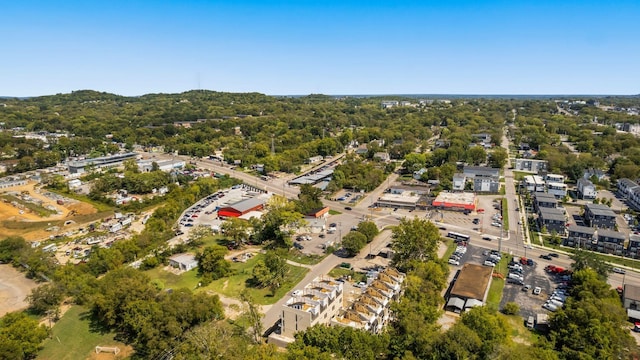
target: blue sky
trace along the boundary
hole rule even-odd
[[[0,96],[34,96],[90,89],[126,95],[205,89],[236,92],[259,92],[274,95],[319,93],[337,94],[640,94],[640,25],[640,1],[549,1],[543,0],[479,1],[347,1],[245,1],[171,1],[167,0],[49,1],[22,0],[3,3],[0,9]]]

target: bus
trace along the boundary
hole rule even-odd
[[[454,232],[449,232],[447,235],[448,238],[452,238],[453,239],[457,242],[464,241],[468,242],[470,240],[470,236],[468,235],[458,233]]]

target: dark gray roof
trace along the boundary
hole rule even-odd
[[[585,186],[591,186],[593,187],[594,185],[590,180],[582,178],[579,178],[577,182],[578,185],[582,184],[583,188]]]
[[[564,214],[561,210],[554,208],[540,208],[539,211],[541,217],[545,220],[550,220],[565,221],[566,219]]]
[[[631,180],[626,178],[620,178],[622,179],[618,179],[618,185],[625,185],[625,187],[629,188],[633,187],[638,186],[638,184]]]
[[[598,237],[605,237],[619,239],[624,239],[626,238],[625,234],[621,233],[617,231],[606,229],[598,229]]]
[[[590,227],[575,225],[576,224],[572,224],[568,226],[568,230],[571,232],[583,233],[584,234],[594,235],[595,231],[595,229]]]
[[[616,216],[614,212],[608,206],[600,204],[586,204],[585,207],[593,214],[599,216],[609,216],[614,217]]]
[[[539,202],[558,202],[553,194],[551,194],[543,192],[535,192],[534,195],[536,201]]]
[[[476,175],[479,176],[499,176],[500,169],[499,168],[495,168],[478,166],[464,166],[464,170],[463,171],[465,175],[470,174]]]

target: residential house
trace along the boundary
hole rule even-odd
[[[541,192],[536,192],[533,194],[534,200],[534,207],[537,212],[541,208],[558,208],[558,200],[552,195],[547,193]]]
[[[564,198],[567,194],[567,185],[563,183],[549,182],[547,182],[547,191],[548,193],[553,195],[557,198]]]
[[[473,180],[473,191],[478,192],[483,192],[498,193],[500,188],[500,183],[497,178],[481,177],[475,177]]]
[[[373,157],[374,159],[378,159],[385,162],[389,162],[391,160],[390,156],[388,152],[376,152]]]
[[[319,155],[317,156],[315,156],[308,158],[307,163],[310,164],[315,164],[320,162],[324,159],[323,156]]]
[[[499,178],[500,172],[500,168],[495,168],[480,166],[464,166],[463,170],[463,174],[468,178],[481,177],[495,177]]]
[[[545,182],[544,182],[542,177],[537,175],[528,175],[523,178],[521,186],[525,188],[527,191],[532,192],[544,192],[545,190]]]
[[[418,170],[413,172],[413,178],[416,180],[421,180],[423,174],[427,173],[428,169],[424,168],[422,168]]]
[[[466,182],[466,176],[461,173],[457,173],[453,175],[452,191],[464,191]]]
[[[634,234],[629,235],[629,240],[627,248],[627,256],[634,258],[640,258],[640,235]]]
[[[590,168],[585,170],[583,174],[583,178],[589,180],[594,176],[596,177],[598,181],[600,181],[604,180],[606,176],[605,172],[599,169]]]
[[[605,205],[599,204],[585,204],[584,215],[585,223],[592,227],[596,227],[600,229],[611,229],[615,228],[616,222],[616,215],[610,208]]]
[[[597,194],[596,188],[594,184],[589,180],[584,178],[580,178],[577,182],[577,186],[578,198],[583,199],[592,200],[596,198]]]
[[[289,341],[293,341],[295,333],[303,331],[312,326],[319,324],[329,324],[331,320],[343,308],[343,283],[335,281],[334,279],[326,277],[318,277],[304,287],[301,295],[293,296],[286,301],[282,307],[281,317],[281,336],[285,338]]]
[[[372,332],[373,333],[380,333],[388,321],[390,316],[389,311],[390,302],[398,300],[402,292],[402,284],[405,278],[405,274],[401,273],[395,269],[391,268],[386,268],[375,275],[377,276],[367,285],[365,292],[352,303],[347,310],[335,317],[332,321],[333,325],[347,326]]]
[[[198,262],[193,254],[183,253],[181,254],[175,254],[169,258],[169,265],[184,271],[190,271],[198,266]]]
[[[514,170],[519,171],[525,171],[538,173],[538,172],[547,170],[548,166],[548,162],[546,160],[524,159],[515,159],[514,166],[513,165]]]
[[[557,234],[564,235],[566,230],[566,219],[565,215],[563,211],[556,208],[549,208],[541,207],[538,211],[538,220],[540,228],[546,228],[549,233],[555,232]]]
[[[635,182],[629,179],[625,178],[622,178],[617,180],[617,193],[624,198],[627,199],[629,198],[632,191],[634,189],[639,187],[639,185]]]
[[[624,249],[625,235],[617,231],[610,230],[606,229],[597,229],[597,241],[596,250],[600,252],[619,255],[622,255]]]
[[[579,247],[585,249],[589,249],[594,242],[595,229],[590,227],[582,226],[572,224],[567,227],[568,235],[565,241],[565,245],[570,246]]]
[[[544,180],[545,180],[547,184],[552,183],[564,183],[565,181],[565,177],[564,175],[548,173],[544,176]]]

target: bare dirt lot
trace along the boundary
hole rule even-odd
[[[31,290],[37,286],[37,283],[29,279],[25,278],[24,274],[15,269],[11,265],[3,264],[0,267],[0,317],[8,313],[26,308],[28,304],[25,300],[26,296],[30,294]]]
[[[26,185],[3,189],[0,194],[14,193],[21,194],[27,194],[32,198],[42,202],[42,207],[49,207],[57,209],[58,213],[46,217],[42,217],[35,213],[17,207],[8,202],[0,202],[0,238],[4,238],[10,236],[21,236],[29,241],[44,239],[52,235],[51,232],[47,232],[45,229],[54,223],[69,219],[73,219],[87,215],[96,214],[97,210],[92,205],[78,201],[65,198],[64,205],[57,204],[56,199],[52,197],[45,196],[44,192],[37,188],[35,183],[30,183]]]

